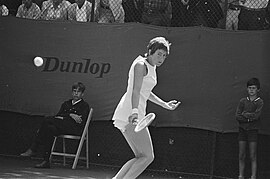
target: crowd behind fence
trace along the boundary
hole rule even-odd
[[[13,15],[22,18],[49,20],[69,20],[85,22],[110,23],[120,23],[135,22],[155,25],[160,26],[182,27],[199,26],[232,30],[261,30],[270,29],[270,11],[269,0],[67,0],[11,0],[0,0],[0,16]]]

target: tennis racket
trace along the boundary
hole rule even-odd
[[[148,114],[143,118],[139,121],[134,130],[136,132],[138,132],[142,130],[146,127],[150,125],[150,123],[155,119],[155,115],[154,113],[150,113]]]

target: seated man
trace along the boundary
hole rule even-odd
[[[19,7],[17,12],[16,17],[23,18],[31,19],[35,19],[39,16],[40,12],[40,9],[38,5],[32,2],[32,0],[22,0],[22,4]]]
[[[171,26],[174,27],[185,27],[189,26],[190,20],[188,16],[188,2],[185,0],[173,0],[171,1],[172,7],[172,13]]]
[[[125,13],[125,17],[124,21],[127,22],[141,22],[141,12],[142,8],[138,7],[138,6],[136,3],[137,7],[136,8],[134,0],[122,0],[122,5]]]
[[[219,21],[223,18],[224,15],[220,5],[218,2],[218,0],[187,0],[188,4],[188,9],[189,17],[191,20],[190,26],[202,26],[206,27],[217,28],[218,26]]]
[[[114,23],[112,22],[120,23],[124,23],[125,15],[125,13],[122,4],[122,0],[97,0],[98,11],[98,15],[97,22],[100,23]]]
[[[267,21],[267,8],[269,1],[270,0],[255,0],[257,1],[249,0],[242,0],[243,5],[240,11],[239,17],[238,28],[240,30],[264,30],[266,27],[268,22]]]
[[[265,29],[268,29],[269,31],[270,27],[270,3],[269,1],[267,6],[266,13],[265,24],[266,22],[265,26]]]
[[[40,14],[40,19],[47,20],[67,20],[67,9],[68,7],[71,3],[69,1],[65,0],[47,0],[42,3],[42,12]]]
[[[86,0],[75,0],[75,3],[74,3],[68,7],[68,20],[78,21],[83,22],[89,22],[91,21],[92,3]]]
[[[229,30],[238,30],[238,18],[240,11],[240,1],[230,0],[228,0],[227,12],[226,17],[226,29]]]
[[[142,7],[137,4],[143,4],[141,23],[148,24],[160,26],[169,26],[171,25],[172,13],[172,9],[171,0],[161,0],[163,1],[157,0],[134,0],[136,8],[140,7]]]
[[[4,5],[4,0],[0,0],[0,16],[8,16],[9,12],[8,8]]]
[[[82,99],[85,89],[85,87],[80,81],[72,86],[72,99],[66,101],[62,104],[60,109],[58,113],[54,116],[46,117],[41,126],[37,132],[37,135],[32,145],[26,152],[21,154],[22,157],[30,157],[36,154],[38,148],[42,146],[43,148],[42,153],[43,151],[43,158],[44,158],[43,162],[35,166],[37,168],[50,168],[50,158],[51,150],[55,136],[64,135],[62,134],[80,135],[82,132],[88,116],[89,112],[89,104]]]

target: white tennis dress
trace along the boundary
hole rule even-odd
[[[140,119],[144,117],[146,113],[146,109],[147,101],[153,88],[154,88],[157,83],[156,68],[156,66],[154,66],[150,65],[144,57],[140,56],[138,56],[134,61],[131,66],[129,72],[128,84],[126,92],[122,97],[118,105],[117,106],[113,116],[112,120],[114,120],[114,126],[121,130],[123,133],[125,130],[125,126],[129,123],[128,118],[131,115],[132,111],[132,105],[131,101],[133,88],[134,78],[134,66],[139,62],[144,62],[144,63],[147,67],[147,74],[148,75],[144,76],[141,88],[138,109],[138,119]]]

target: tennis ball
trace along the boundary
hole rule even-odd
[[[41,57],[36,57],[35,56],[34,61],[35,66],[39,67],[43,65],[43,58]]]

